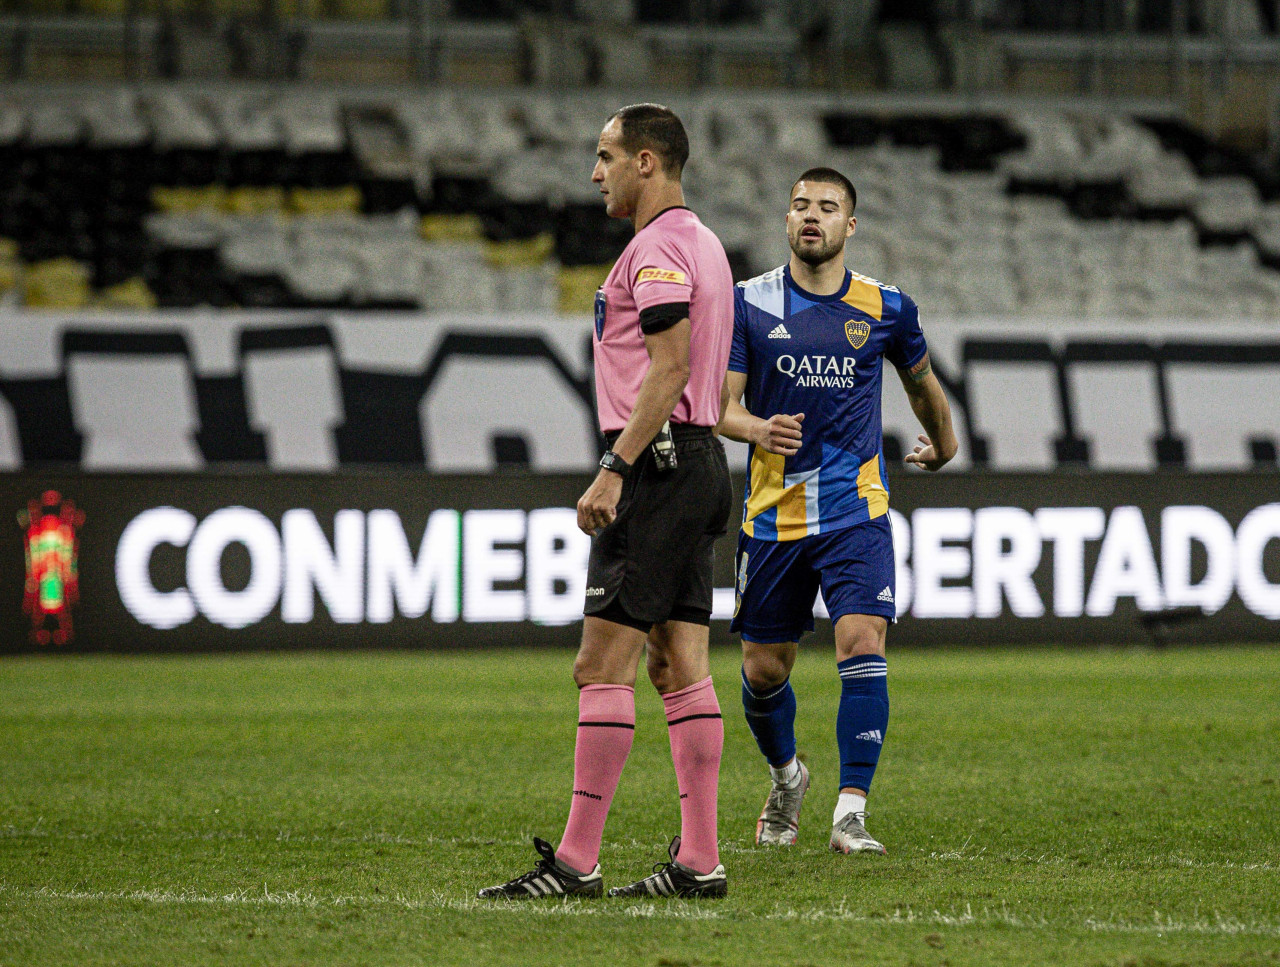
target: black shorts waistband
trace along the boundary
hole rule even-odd
[[[695,440],[707,440],[714,438],[714,429],[710,427],[690,424],[671,424],[671,430],[673,441],[678,444]],[[611,449],[623,431],[618,431],[609,431],[604,434],[607,444]]]

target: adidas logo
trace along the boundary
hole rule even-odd
[[[877,597],[878,601],[890,603],[894,603],[894,597],[892,592],[887,585]]]
[[[790,339],[791,337],[784,324],[780,324],[771,331],[768,336],[769,339]]]
[[[873,742],[879,744],[883,744],[883,739],[882,732],[877,729],[862,732],[855,737],[856,740],[861,740]]]

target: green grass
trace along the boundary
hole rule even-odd
[[[888,858],[835,856],[824,849],[837,778],[832,724],[839,683],[826,648],[803,650],[794,678],[800,701],[799,736],[815,779],[796,848],[763,852],[750,844],[767,777],[738,709],[736,655],[715,652],[715,672],[727,720],[720,831],[732,895],[725,901],[480,903],[474,890],[531,867],[530,835],[558,839],[568,807],[576,701],[568,651],[0,661],[0,964],[431,964],[776,965],[1276,964],[1280,954],[1280,650],[912,652],[890,656],[893,721],[872,800],[871,829],[891,849]],[[637,737],[606,832],[601,864],[613,884],[645,875],[679,825],[661,702],[646,684],[639,689]]]

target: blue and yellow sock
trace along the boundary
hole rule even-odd
[[[792,759],[796,752],[794,725],[796,710],[796,699],[788,678],[782,685],[758,692],[752,688],[743,669],[742,676],[742,699],[747,723],[760,749],[771,767],[780,767]]]
[[[837,664],[842,682],[842,689],[837,718],[836,732],[841,764],[840,788],[853,788],[869,791],[888,726],[889,708],[886,659],[877,655],[859,655]]]

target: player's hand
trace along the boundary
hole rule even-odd
[[[579,500],[577,506],[577,524],[583,532],[593,536],[616,519],[617,513],[617,505],[620,500],[623,480],[622,476],[609,470],[601,469],[591,485]]]
[[[918,437],[919,444],[914,447],[913,452],[904,456],[904,463],[908,465],[915,465],[931,472],[936,472],[947,463],[949,458],[944,458],[939,454],[927,435],[921,434]]]
[[[793,415],[777,414],[757,425],[752,443],[770,453],[786,456],[793,456],[800,449],[802,441],[802,423],[804,419],[804,412]]]

